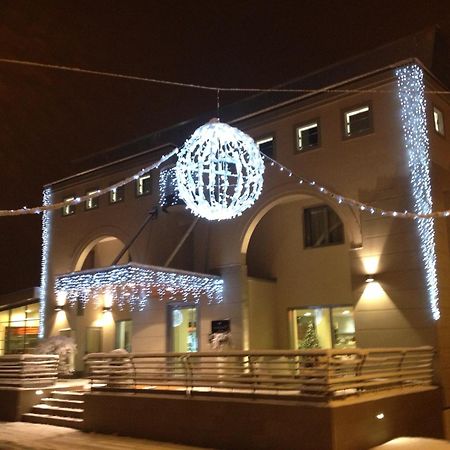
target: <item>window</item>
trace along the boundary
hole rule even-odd
[[[344,113],[345,127],[345,137],[351,137],[367,133],[371,131],[372,127],[371,110],[369,105],[365,105],[351,110]]]
[[[86,354],[93,353],[102,352],[102,327],[86,327],[86,345],[85,352]]]
[[[124,196],[125,188],[124,186],[120,186],[111,190],[109,193],[109,200],[110,204],[112,204],[120,202],[124,200]]]
[[[39,302],[24,306],[0,311],[0,355],[6,354],[29,353],[37,346],[39,327]]]
[[[75,205],[71,204],[66,204],[62,209],[62,214],[63,216],[67,216],[71,215],[75,213]],[[70,202],[74,200],[76,198],[72,197],[71,197],[64,198],[63,202]]]
[[[304,209],[304,243],[305,247],[319,247],[334,244],[339,244],[344,242],[344,234],[343,225],[337,214],[327,205],[323,205],[321,206]]]
[[[85,208],[86,210],[90,210],[98,208],[99,204],[99,200],[98,197],[94,197],[96,198],[88,198],[85,203]],[[88,192],[85,194],[89,196],[98,192],[97,190],[93,190]]]
[[[124,349],[129,352],[131,352],[131,348],[132,326],[132,320],[121,320],[116,322],[116,332],[115,347],[118,349]]]
[[[309,307],[290,311],[291,334],[293,341],[293,347],[297,349],[322,348],[356,348],[355,336],[354,311],[352,306],[338,306],[336,307]]]
[[[139,196],[147,195],[147,194],[151,193],[151,177],[149,173],[138,178],[136,182],[136,195]]]
[[[434,127],[435,131],[444,137],[445,133],[444,124],[444,119],[442,111],[441,111],[436,107],[434,107],[433,111]]]
[[[173,352],[194,352],[198,351],[198,341],[197,318],[197,309],[194,307],[169,307],[170,340],[170,350]]]
[[[317,121],[313,121],[303,125],[296,128],[296,140],[297,150],[301,151],[305,151],[319,146],[319,125]]]
[[[271,158],[274,158],[274,138],[272,136],[257,140],[256,143],[258,145],[260,152]]]

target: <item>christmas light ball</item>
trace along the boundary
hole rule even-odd
[[[219,220],[230,219],[240,215],[247,209],[252,206],[261,194],[263,183],[264,163],[258,147],[252,138],[240,130],[220,122],[216,119],[198,128],[185,143],[179,152],[176,167],[176,173],[179,195],[189,209],[196,215],[211,220]]]

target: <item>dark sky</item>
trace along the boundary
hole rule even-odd
[[[270,87],[326,65],[436,24],[440,25],[445,39],[450,40],[450,1],[446,0],[340,0],[252,0],[230,1],[177,0],[144,1],[92,0],[86,1],[0,0],[0,58],[21,59],[215,86]],[[40,205],[43,184],[77,172],[80,167],[73,161],[192,117],[215,107],[215,94],[188,89],[156,86],[144,83],[4,64],[0,63],[0,168],[2,179],[0,194],[0,209]],[[1,253],[0,266],[0,294],[39,284],[40,258],[40,216],[0,218]],[[222,104],[236,99],[225,93]]]

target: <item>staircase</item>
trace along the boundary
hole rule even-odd
[[[27,413],[22,416],[22,421],[60,426],[81,429],[83,424],[84,402],[84,393],[77,391],[52,391],[50,397],[41,399],[41,403],[33,407],[30,413]]]

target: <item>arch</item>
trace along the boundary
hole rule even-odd
[[[268,193],[264,202],[248,221],[244,229],[241,241],[241,255],[246,255],[251,237],[257,225],[268,212],[276,206],[281,204],[290,203],[297,200],[316,198],[334,210],[341,220],[344,225],[345,235],[351,249],[357,249],[362,247],[362,238],[361,225],[359,219],[359,212],[347,205],[342,205],[338,207],[335,202],[328,197],[307,186],[299,188],[288,190],[284,187],[274,189]]]
[[[127,240],[123,233],[119,230],[111,227],[97,232],[85,238],[78,247],[74,255],[73,262],[73,271],[78,271],[82,270],[88,256],[99,244],[115,241],[116,243],[115,247],[122,248]],[[131,257],[129,250],[127,253],[127,259]],[[112,263],[113,259],[110,258]],[[97,267],[102,267],[101,265]]]

